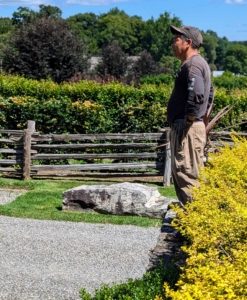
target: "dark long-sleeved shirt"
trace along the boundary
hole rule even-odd
[[[168,102],[167,113],[167,121],[171,123],[178,119],[183,119],[186,115],[195,116],[197,121],[203,120],[203,118],[210,104],[213,100],[213,94],[214,92],[210,77],[211,75],[209,66],[205,59],[198,54],[191,57],[187,60],[182,63],[177,73],[174,86],[172,93]]]

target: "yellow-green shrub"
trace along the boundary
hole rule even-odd
[[[223,299],[247,299],[247,158],[247,140],[234,137],[235,145],[231,150],[227,145],[218,153],[211,156],[210,164],[201,171],[200,182],[200,187],[193,190],[194,202],[187,204],[184,211],[174,208],[178,213],[178,218],[174,220],[174,225],[188,240],[187,244],[182,248],[188,255],[188,259],[178,282],[176,290],[171,289],[165,283],[166,295],[177,300],[196,299],[200,300]]]

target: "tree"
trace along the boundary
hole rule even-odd
[[[131,18],[130,16],[130,24],[133,35],[136,38],[132,39],[131,50],[129,53],[131,55],[136,55],[140,53],[143,49],[142,47],[143,43],[143,36],[144,38],[146,24],[145,21],[143,21],[141,17],[136,16],[132,16]]]
[[[101,48],[106,46],[111,43],[115,42],[122,48],[125,53],[132,54],[132,45],[137,43],[137,39],[134,35],[131,25],[130,18],[125,12],[115,8],[109,11],[109,13],[100,15],[98,19],[97,27],[98,29],[98,47]]]
[[[225,64],[224,62],[225,70],[226,70],[236,74],[242,74],[242,66],[240,62],[234,57],[236,56],[228,55],[225,59]]]
[[[170,25],[173,25],[179,27],[182,25],[180,20],[176,17],[171,18],[169,13],[165,12],[163,15],[162,13],[156,21],[152,18],[146,22],[146,28],[143,40],[143,49],[146,49],[152,56],[156,62],[160,61],[162,56],[172,56],[171,40],[173,36],[170,30]]]
[[[121,48],[117,43],[114,42],[101,49],[101,58],[102,60],[97,67],[97,72],[101,77],[106,78],[110,75],[114,77],[114,78],[118,80],[125,76],[126,70],[127,72],[128,62],[127,57]]]
[[[12,20],[9,18],[0,18],[0,59],[2,56],[2,51],[6,46],[8,42],[12,29],[13,31],[14,26],[12,24]]]
[[[203,45],[205,58],[209,64],[214,64],[214,63],[216,59],[216,49],[218,45],[218,37],[216,33],[210,30],[209,30],[205,33],[207,34],[203,34]]]
[[[58,7],[49,5],[48,6],[44,5],[40,4],[42,5],[39,5],[40,10],[38,14],[38,17],[41,18],[61,18],[62,14],[62,12]]]
[[[139,79],[148,75],[153,75],[159,73],[158,70],[157,64],[155,62],[150,53],[145,50],[141,52],[139,57],[137,61],[133,64],[132,71],[132,77],[136,84],[137,83],[141,80]]]
[[[230,43],[226,37],[223,37],[218,39],[218,46],[216,48],[216,56],[215,63],[218,70],[224,70],[224,61],[227,49],[230,44]]]
[[[167,73],[173,75],[175,77],[181,63],[180,60],[179,60],[172,56],[165,56],[165,55],[160,59],[159,66],[163,68],[163,73]]]
[[[244,75],[246,74],[247,64],[247,47],[241,44],[235,43],[232,44],[232,45],[228,47],[225,58],[224,63],[224,69],[236,74]]]
[[[11,19],[6,17],[7,18],[4,18],[0,17],[0,35],[5,34],[6,34],[12,30],[13,28],[12,21]]]
[[[74,34],[87,45],[88,51],[91,54],[97,54],[98,52],[98,31],[97,27],[98,17],[93,13],[89,13],[81,14],[81,13],[70,17],[66,19],[66,20],[70,26]]]
[[[21,25],[25,23],[30,23],[37,19],[38,18],[61,18],[62,14],[62,11],[58,8],[59,7],[47,5],[49,6],[44,5],[40,4],[42,5],[39,5],[40,11],[36,12],[25,7],[19,7],[17,12],[13,13],[12,21],[14,25]]]
[[[67,81],[78,71],[82,72],[86,66],[85,58],[83,56],[84,47],[83,46],[72,33],[67,22],[60,18],[54,19],[40,18],[18,28],[14,33],[11,38],[10,44],[12,48],[5,49],[4,54],[4,62],[5,70],[11,73],[23,74],[26,77],[36,79],[45,79],[49,76],[53,81],[58,82]]]
[[[29,9],[25,7],[18,7],[18,11],[13,13],[12,18],[13,25],[20,25],[24,23],[29,23],[36,19],[37,13],[32,10]]]
[[[238,61],[243,62],[246,58],[247,60],[247,46],[245,46],[241,44],[234,44],[230,46],[229,46],[226,53],[226,56],[233,55],[231,56],[235,56],[235,57]]]

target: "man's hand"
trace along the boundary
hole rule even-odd
[[[176,129],[177,131],[179,143],[180,146],[182,144],[182,140],[185,132],[185,135],[189,129],[192,125],[193,124],[193,120],[190,119],[193,119],[186,116],[185,119],[181,119],[181,121],[177,123]]]

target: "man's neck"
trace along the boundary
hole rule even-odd
[[[193,56],[196,55],[200,54],[199,53],[197,49],[189,49],[191,50],[187,51],[185,56],[183,60],[182,61],[183,63],[186,59],[187,60]]]

